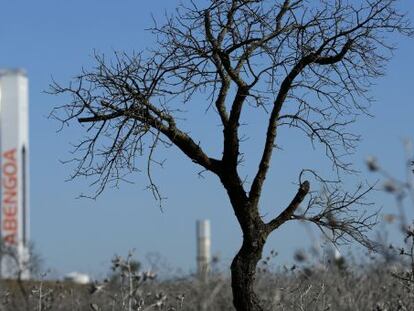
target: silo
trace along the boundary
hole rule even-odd
[[[14,278],[18,276],[24,280],[30,277],[28,269],[29,254],[28,249],[29,227],[29,194],[28,127],[28,78],[23,70],[0,70],[0,148],[1,154],[0,158],[1,182],[0,200],[1,208],[1,265],[0,272],[2,278]]]
[[[210,230],[210,224],[209,220],[198,220],[196,224],[197,248],[197,272],[199,279],[206,280],[209,270],[210,270],[211,252],[210,247],[211,249]]]

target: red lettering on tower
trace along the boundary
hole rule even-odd
[[[1,201],[2,215],[1,227],[3,241],[8,246],[13,246],[17,245],[18,219],[17,220],[18,204],[18,179],[17,174],[18,170],[16,149],[12,149],[3,153],[2,176],[2,203]]]

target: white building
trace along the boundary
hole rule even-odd
[[[89,275],[77,272],[73,272],[66,274],[64,278],[65,281],[72,282],[78,284],[87,284],[91,283],[91,279],[90,279]]]

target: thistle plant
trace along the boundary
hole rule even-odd
[[[387,215],[383,218],[388,222],[392,222],[397,218],[399,221],[399,227],[404,237],[403,240],[404,246],[399,247],[389,246],[389,249],[397,251],[403,260],[408,260],[410,267],[408,271],[402,272],[392,272],[392,275],[403,281],[410,286],[414,286],[414,220],[410,222],[407,218],[406,213],[406,202],[411,200],[411,205],[414,210],[414,162],[413,145],[411,140],[406,140],[404,144],[405,150],[405,169],[406,173],[405,180],[396,177],[381,166],[378,160],[374,156],[369,156],[366,161],[367,168],[372,172],[379,174],[384,180],[382,190],[392,195],[395,199],[398,214],[398,218],[393,215]]]
[[[53,295],[53,290],[49,288],[44,288],[44,280],[48,273],[49,272],[45,272],[40,275],[41,277],[40,282],[39,280],[38,286],[36,286],[32,289],[31,294],[36,298],[37,302],[37,306],[36,310],[39,311],[43,311],[50,310],[52,309]]]

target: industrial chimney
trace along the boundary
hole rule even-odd
[[[206,281],[210,268],[211,255],[210,224],[209,220],[198,220],[196,224],[197,244],[197,274],[200,279]]]

